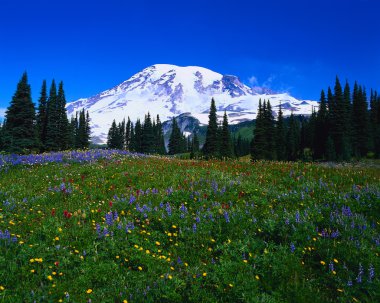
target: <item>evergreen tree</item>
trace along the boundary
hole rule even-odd
[[[157,115],[156,130],[155,145],[155,149],[157,153],[162,155],[166,154],[166,150],[165,146],[164,135],[162,128],[162,124],[159,115]]]
[[[179,153],[181,153],[183,148],[183,142],[182,144],[183,137],[179,128],[177,122],[173,116],[172,123],[172,131],[169,140],[169,154],[172,155]]]
[[[75,144],[77,128],[76,121],[73,115],[70,120],[68,130],[69,128],[69,137],[68,144],[70,149],[74,149],[76,147]]]
[[[14,153],[26,153],[30,152],[38,147],[36,124],[36,117],[35,108],[31,98],[31,89],[28,83],[27,74],[24,73],[17,86],[16,91],[5,114],[5,124],[3,127],[3,139],[6,151]]]
[[[136,151],[136,145],[135,134],[134,127],[133,123],[131,123],[130,136],[129,152],[130,151]]]
[[[120,132],[118,128],[115,120],[113,120],[111,127],[109,130],[107,140],[107,144],[108,148],[112,149],[116,149],[120,148]]]
[[[120,139],[119,140],[119,149],[125,149],[125,140],[126,134],[125,136],[126,128],[125,118],[124,118],[121,123],[118,124],[119,135]]]
[[[155,149],[155,140],[153,131],[153,127],[151,119],[149,112],[145,117],[144,126],[143,124],[142,141],[142,152],[150,154],[150,153],[154,153]]]
[[[268,160],[272,160],[276,158],[275,140],[275,128],[274,117],[273,117],[271,105],[269,99],[266,104],[266,106],[264,106],[264,138],[265,138],[264,145],[264,158]],[[265,100],[264,103],[265,105]]]
[[[218,127],[216,111],[215,101],[212,97],[209,115],[209,120],[207,128],[206,136],[206,140],[204,145],[203,148],[203,152],[207,159],[208,158],[217,157],[218,155]]]
[[[344,98],[342,88],[337,76],[334,88],[333,105],[334,103],[333,107],[330,111],[331,115],[330,123],[331,121],[331,135],[334,142],[335,149],[338,159],[342,159],[342,155],[347,153],[344,149],[343,142],[343,138],[346,132],[345,128],[345,117]]]
[[[294,116],[292,112],[291,115],[289,119],[289,125],[287,135],[286,147],[287,155],[287,159],[291,161],[295,161],[299,158],[300,140],[300,130],[299,123]]]
[[[69,146],[69,124],[67,116],[66,107],[66,101],[65,94],[63,88],[63,83],[62,80],[59,84],[58,92],[57,97],[57,118],[58,116],[57,126],[58,130],[56,131],[57,135],[56,142],[59,150],[66,150]]]
[[[352,124],[353,126],[353,139],[352,137],[353,145],[353,151],[355,156],[359,158],[367,155],[369,142],[369,132],[370,134],[367,100],[365,90],[360,86],[355,83],[353,94]]]
[[[40,96],[38,103],[37,122],[38,139],[41,146],[41,147],[42,152],[45,148],[46,141],[47,115],[47,99],[48,101],[47,91],[46,80],[43,80]]]
[[[326,159],[329,161],[335,161],[336,159],[336,155],[334,143],[331,136],[329,135],[327,139],[326,146]]]
[[[191,145],[191,152],[193,156],[190,158],[192,158],[198,154],[200,150],[200,146],[198,136],[196,132],[194,130],[193,133]]]
[[[90,145],[91,136],[90,119],[89,113],[87,110],[86,114],[85,125],[85,131],[84,144],[84,148],[88,148]]]
[[[128,116],[127,125],[126,123],[125,138],[125,146],[127,150],[130,150],[131,138],[131,122],[129,117]]]
[[[276,143],[275,141],[276,149],[276,154],[277,160],[282,161],[286,160],[286,148],[285,150],[286,142],[286,125],[284,124],[284,120],[282,110],[282,106],[280,103],[279,108],[278,117],[276,125]]]
[[[76,112],[74,120],[74,124],[75,130],[74,139],[75,137],[74,144],[75,148],[81,148],[80,145],[80,140],[79,135],[80,137],[79,130],[79,123],[78,112]]]
[[[325,94],[322,89],[321,94],[319,108],[316,119],[315,135],[314,136],[315,140],[314,141],[314,159],[322,159],[326,158],[326,146],[327,140],[329,133],[329,119],[326,101]]]
[[[264,159],[265,157],[265,130],[264,113],[266,110],[266,104],[264,99],[264,106],[262,106],[261,100],[260,98],[259,103],[258,113],[256,117],[256,123],[253,132],[253,138],[251,142],[251,160],[255,160]]]
[[[220,148],[220,154],[223,159],[230,158],[234,157],[233,156],[233,148],[230,133],[228,127],[228,120],[226,112],[226,110],[223,117],[223,121],[221,133],[220,139],[221,137]]]
[[[55,151],[59,149],[59,145],[58,138],[60,137],[58,125],[59,117],[60,119],[57,101],[57,91],[54,79],[51,84],[47,106],[47,117],[46,138],[45,149],[49,151]]]
[[[301,127],[300,150],[302,158],[305,161],[311,161],[312,159],[313,151],[312,149],[314,145],[314,138],[316,122],[316,114],[313,108],[312,113],[312,114],[309,119],[302,117],[301,122]]]
[[[142,151],[142,139],[143,127],[142,127],[140,119],[139,118],[136,122],[134,130],[134,151],[141,153]]]
[[[346,161],[350,160],[351,159],[352,151],[352,127],[351,123],[352,111],[351,97],[350,88],[347,80],[346,82],[343,95],[343,126],[342,149],[342,159]]]
[[[76,131],[75,142],[76,148],[84,149],[89,147],[90,143],[90,129],[89,122],[90,120],[88,112],[86,113],[84,109],[79,112],[79,119],[77,115],[74,123],[76,126]]]

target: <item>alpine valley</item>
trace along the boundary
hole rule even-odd
[[[245,125],[256,117],[259,100],[270,100],[275,117],[280,103],[285,116],[292,112],[298,115],[310,115],[314,106],[318,106],[318,101],[299,100],[286,93],[277,93],[262,87],[255,87],[251,88],[242,83],[237,76],[229,75],[223,75],[205,68],[193,66],[183,67],[166,64],[157,64],[146,68],[120,84],[110,89],[88,98],[82,98],[67,104],[67,113],[69,117],[83,109],[89,112],[91,118],[92,142],[99,144],[105,143],[107,139],[107,133],[114,118],[118,122],[129,117],[133,123],[139,118],[143,120],[148,111],[154,119],[157,114],[164,123],[164,131],[166,135],[170,130],[170,120],[174,117],[178,118],[180,128],[186,134],[208,123],[208,114],[211,98],[214,98],[217,109],[217,114],[221,121],[222,115],[227,112],[230,125]]]

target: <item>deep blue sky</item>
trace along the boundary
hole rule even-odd
[[[33,101],[37,102],[42,80],[63,80],[68,101],[90,96],[120,83],[147,66],[157,63],[169,63],[183,66],[192,65],[202,66],[224,74],[234,74],[247,84],[264,85],[279,91],[287,90],[296,97],[306,99],[318,99],[321,89],[333,84],[337,74],[343,82],[346,78],[352,83],[356,80],[368,88],[380,89],[380,3],[376,0],[264,0],[204,1],[106,0],[47,1],[39,0],[0,0],[0,108],[7,107],[15,90],[16,85],[23,71],[28,72],[33,94]]]

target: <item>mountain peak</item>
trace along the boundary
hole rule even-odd
[[[272,106],[276,106],[281,102],[290,104],[289,113],[285,110],[283,114],[290,114],[291,110],[303,115],[311,113],[312,104],[302,104],[302,100],[298,100],[286,94],[276,94],[263,88],[259,91],[258,87],[253,90],[241,82],[237,76],[231,75],[223,75],[206,68],[197,66],[178,66],[170,64],[154,64],[137,73],[130,78],[118,85],[89,98],[83,98],[67,104],[67,111],[69,116],[80,110],[84,109],[89,111],[92,122],[93,137],[98,138],[97,142],[106,142],[108,129],[113,120],[120,121],[129,116],[133,122],[138,118],[142,118],[149,110],[154,117],[159,113],[161,121],[165,121],[184,113],[189,113],[203,124],[207,124],[211,97],[215,99],[217,109],[221,113],[227,111],[230,124],[234,124],[255,118],[259,99],[266,99],[271,101]]]

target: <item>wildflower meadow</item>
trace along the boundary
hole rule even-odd
[[[88,151],[21,156],[0,156],[0,302],[380,302],[380,171],[377,167],[355,166],[328,167],[320,164],[281,162],[200,161],[150,156],[110,150],[92,150]]]

